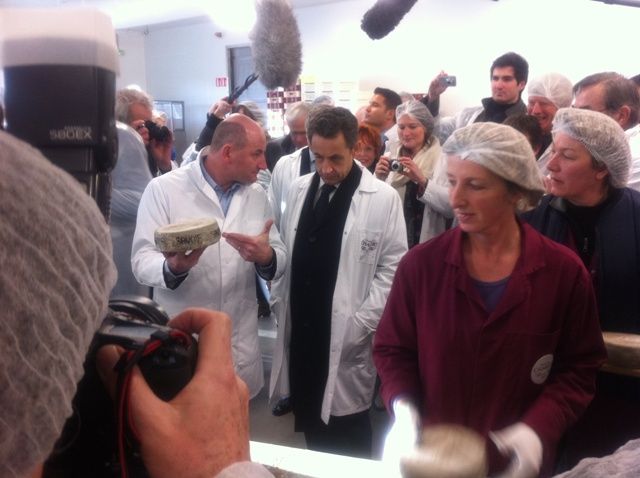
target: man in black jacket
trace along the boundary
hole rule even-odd
[[[285,120],[289,129],[289,133],[279,138],[269,141],[267,145],[265,154],[268,168],[271,173],[277,161],[283,156],[291,153],[307,145],[306,129],[305,125],[310,109],[310,105],[304,102],[299,102],[290,105],[285,113]]]

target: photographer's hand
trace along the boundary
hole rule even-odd
[[[270,218],[266,223],[261,233],[256,236],[250,236],[237,233],[224,232],[222,235],[228,243],[237,250],[245,261],[253,262],[261,266],[266,266],[270,264],[273,259],[274,252],[269,243],[269,233],[274,221]]]
[[[170,136],[166,141],[158,141],[152,138],[149,143],[149,151],[161,173],[165,173],[172,170],[172,163],[171,159],[174,140],[172,132]]]
[[[130,125],[141,137],[145,146],[149,144],[149,132],[145,125],[145,120],[143,119],[133,121]]]
[[[131,418],[139,436],[143,460],[152,478],[174,477],[191,478],[211,478],[232,463],[249,460],[248,388],[235,374],[231,354],[231,321],[226,314],[203,309],[187,309],[171,321],[169,325],[189,333],[197,333],[199,337],[198,361],[194,377],[180,393],[170,402],[164,402],[154,395],[136,366],[132,379],[129,405]]]
[[[428,92],[429,101],[433,101],[439,98],[442,93],[448,88],[447,84],[443,82],[443,78],[447,76],[447,72],[442,71],[431,81]]]
[[[381,156],[378,161],[375,168],[375,175],[379,180],[385,181],[389,174],[389,160],[388,156]]]
[[[412,181],[421,186],[426,184],[427,179],[418,166],[410,157],[400,157],[399,160],[403,167],[401,174],[408,177]]]

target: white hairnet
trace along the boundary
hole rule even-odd
[[[32,147],[0,131],[0,265],[0,317],[0,384],[0,477],[25,476],[50,453],[66,419],[71,414],[71,402],[83,370],[83,361],[92,336],[106,312],[109,293],[115,281],[109,230],[94,201],[85,193],[76,180],[53,165]]]
[[[458,129],[447,139],[442,148],[445,154],[458,156],[462,159],[471,161],[486,168],[495,174],[530,193],[527,198],[533,206],[545,191],[542,180],[531,145],[523,134],[509,126],[488,122],[480,122]]]
[[[574,108],[561,108],[556,114],[553,121],[552,134],[562,133],[567,135],[579,142],[585,147],[596,161],[606,166],[609,176],[610,185],[615,188],[625,187],[627,183],[631,164],[631,154],[627,138],[621,126],[614,120],[605,114],[589,110]]]
[[[549,73],[529,81],[527,92],[528,96],[537,96],[546,98],[554,104],[557,108],[561,108],[570,106],[573,98],[573,86],[570,80],[564,76],[558,73]]]
[[[432,115],[426,106],[418,100],[410,100],[401,104],[396,109],[396,120],[398,120],[404,115],[409,115],[413,117],[423,125],[427,132],[427,136],[429,136],[433,133],[435,121]]]

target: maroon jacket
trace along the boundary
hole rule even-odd
[[[484,436],[522,420],[540,436],[544,449],[543,472],[552,466],[557,442],[565,431],[585,409],[593,396],[596,372],[606,358],[591,281],[586,270],[576,255],[568,249],[542,236],[526,224],[522,224],[522,251],[502,297],[492,314],[488,313],[465,267],[462,254],[463,231],[456,228],[410,250],[399,264],[385,310],[375,336],[374,360],[382,381],[382,397],[388,405],[395,396],[408,395],[419,404],[424,424],[441,423],[456,423],[472,428]]]

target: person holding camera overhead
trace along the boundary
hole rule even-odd
[[[422,196],[428,180],[432,177],[437,160],[441,153],[441,147],[439,141],[433,134],[435,122],[427,107],[418,101],[411,100],[398,106],[396,112],[398,134],[400,143],[396,150],[391,151],[391,155],[382,156],[376,165],[375,174],[377,178],[385,181],[397,190],[403,203],[403,209],[407,230],[408,246],[410,248],[419,243],[422,226],[424,205],[418,198]]]
[[[491,96],[483,99],[480,106],[466,108],[454,116],[448,117],[439,117],[439,102],[440,96],[450,86],[455,86],[451,77],[442,72],[433,79],[430,85],[428,95],[421,99],[438,121],[436,127],[436,135],[442,143],[457,129],[478,122],[489,122],[501,123],[509,116],[527,112],[527,107],[521,99],[521,95],[527,83],[529,69],[528,62],[521,56],[513,52],[508,52],[495,59],[490,68]]]

